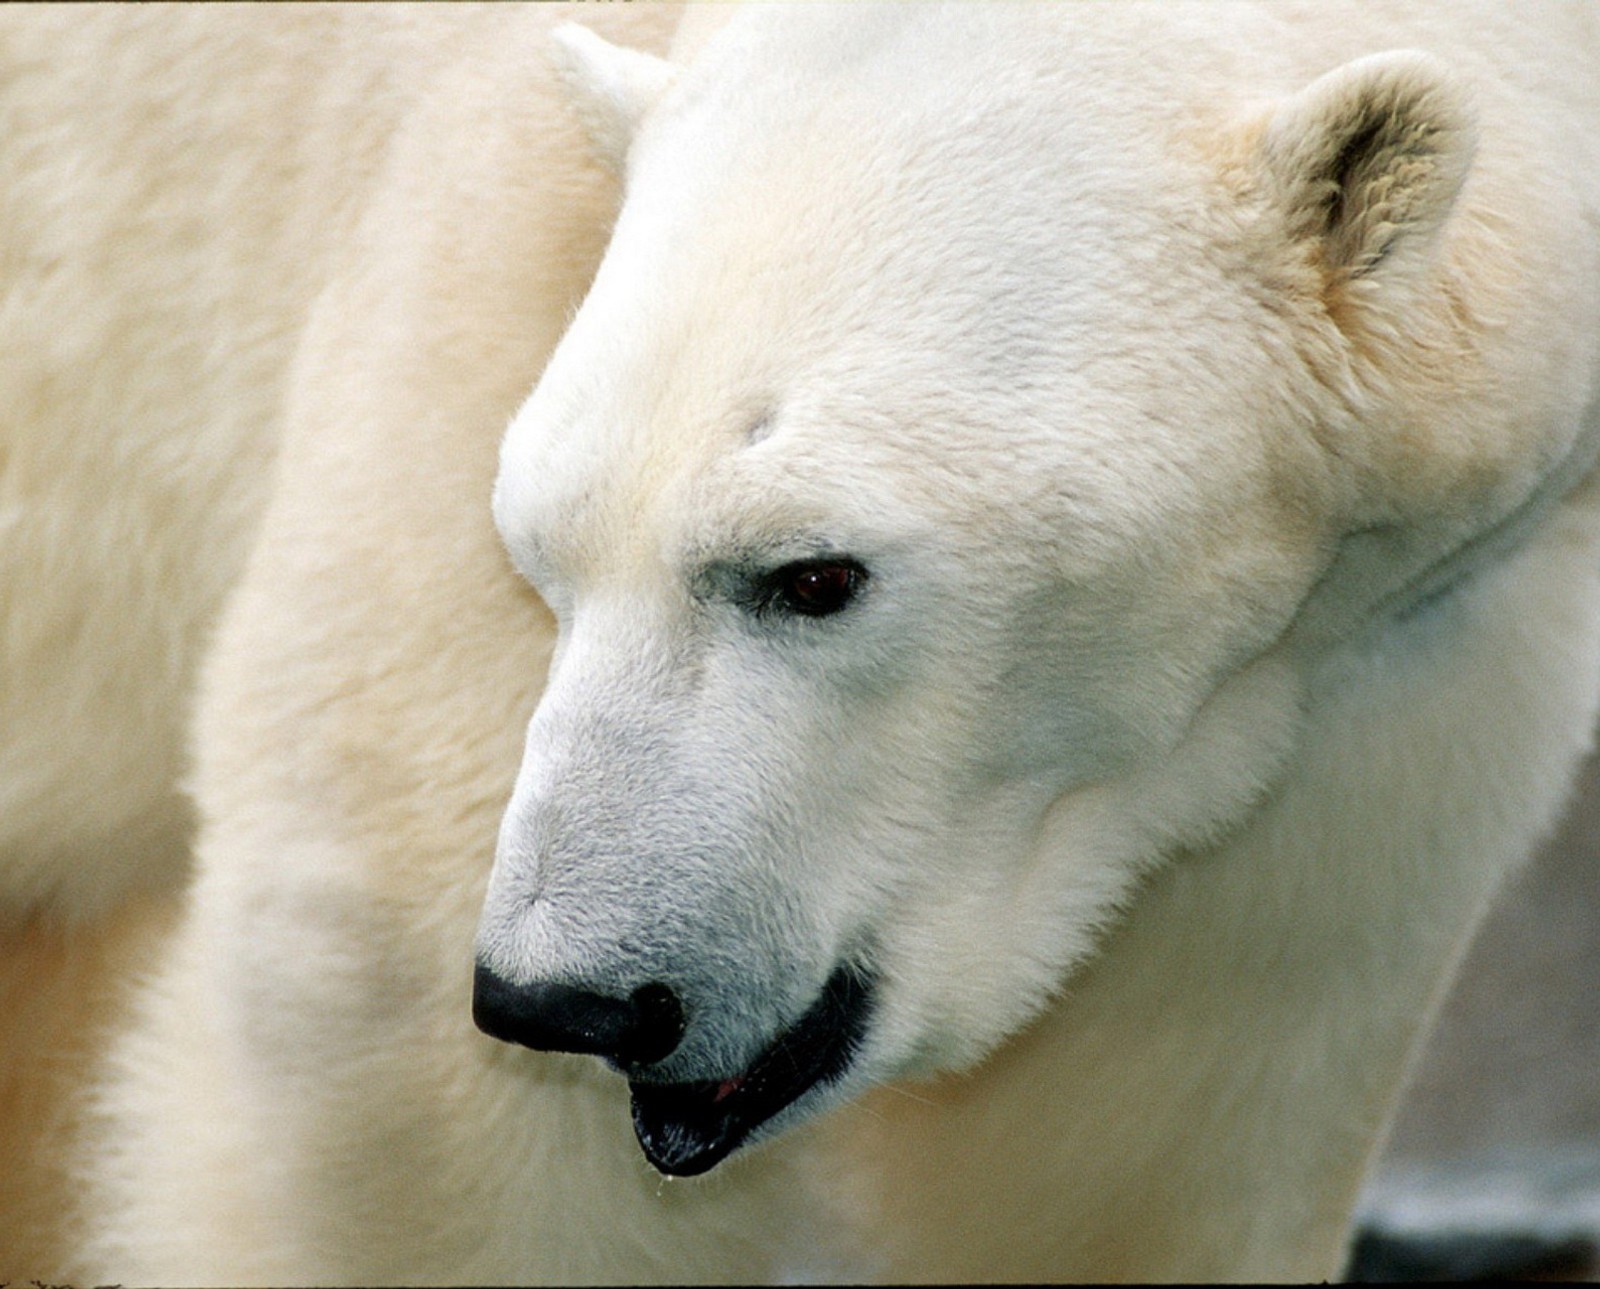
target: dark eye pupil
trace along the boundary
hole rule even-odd
[[[793,612],[814,616],[828,615],[842,610],[853,596],[861,575],[857,567],[848,562],[796,564],[780,573],[779,594],[784,605]]]

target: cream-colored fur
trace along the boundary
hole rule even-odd
[[[1588,6],[1304,4],[694,12],[664,65],[674,11],[583,9],[579,21],[646,53],[618,56],[538,10],[150,10],[1,14],[0,572],[6,669],[0,696],[0,881],[17,924],[110,926],[140,890],[176,888],[189,825],[176,788],[192,695],[199,870],[163,949],[90,957],[105,998],[141,975],[79,1148],[73,1257],[38,1249],[0,1274],[166,1283],[893,1278],[1322,1278],[1338,1272],[1349,1212],[1417,1041],[1486,902],[1557,811],[1600,702],[1600,494],[1591,479],[1600,345],[1600,22]],[[591,1058],[527,1053],[478,1034],[469,1021],[473,933],[505,971],[633,971],[616,926],[698,982],[682,1062],[748,1049],[747,1017],[784,1012],[839,951],[865,954],[881,979],[873,1025],[848,1076],[792,1108],[782,1133],[693,1181],[664,1182],[637,1154],[623,1081]],[[734,535],[779,543],[807,524],[846,534],[874,574],[856,616],[763,646],[750,702],[791,703],[757,727],[718,684],[751,663],[685,611],[673,578]],[[530,928],[524,835],[562,792],[620,852],[545,849],[580,911]],[[810,804],[792,856],[748,834],[688,884],[673,874],[695,837],[718,846],[769,783]],[[660,713],[686,714],[717,775],[697,780]],[[698,659],[696,703],[667,702],[684,657]],[[592,711],[653,739],[590,741]],[[577,319],[623,187],[628,193],[604,267]],[[981,295],[995,261],[1011,294]]]
[[[0,1279],[63,1275],[58,1218],[77,1185],[61,1186],[61,1131],[96,1041],[93,1018],[126,1010],[126,979],[149,970],[148,952],[106,957],[103,945],[126,944],[148,917],[140,892],[171,901],[187,871],[192,820],[180,788],[196,676],[225,592],[237,582],[272,486],[294,360],[313,305],[361,262],[351,248],[379,192],[433,177],[396,173],[396,138],[427,139],[427,118],[474,90],[474,139],[492,127],[506,150],[531,142],[515,184],[494,180],[497,202],[532,201],[531,285],[493,268],[522,331],[491,327],[501,346],[534,331],[507,380],[522,393],[593,266],[615,198],[612,184],[590,163],[546,70],[548,32],[563,13],[296,6],[260,8],[36,6],[0,12],[0,698],[0,961],[5,997],[39,1000],[10,1012],[0,1064],[7,1202],[0,1216]],[[585,15],[599,29],[644,46],[676,18],[662,9],[642,16]],[[486,485],[460,500],[464,519],[486,510]],[[435,137],[408,146],[455,153],[455,142]],[[502,423],[491,416],[483,441],[489,454]]]

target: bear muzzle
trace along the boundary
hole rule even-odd
[[[661,1174],[693,1176],[715,1167],[763,1126],[810,1091],[839,1079],[851,1064],[865,1036],[873,1007],[873,977],[861,967],[842,965],[828,978],[814,1002],[797,1020],[780,1031],[741,1072],[720,1072],[703,1079],[670,1081],[648,1078],[647,1069],[677,1051],[688,1026],[683,1005],[673,988],[653,981],[620,998],[560,983],[513,984],[480,961],[474,973],[473,1019],[490,1036],[536,1050],[598,1055],[629,1077],[634,1131],[646,1158]]]
[[[835,970],[810,1008],[782,1032],[740,1073],[723,1078],[667,1083],[639,1079],[631,1080],[633,1126],[647,1160],[664,1175],[689,1176],[707,1172],[750,1138],[753,1133],[811,1090],[838,1079],[849,1068],[865,1036],[870,1019],[874,992],[871,975],[847,964]]]

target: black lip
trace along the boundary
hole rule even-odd
[[[794,1024],[782,1032],[742,1074],[729,1078],[665,1084],[631,1081],[633,1126],[646,1158],[661,1174],[690,1177],[708,1171],[740,1146],[752,1132],[812,1088],[839,1076],[848,1067],[865,1033],[872,1002],[872,980],[856,968],[844,966],[832,973],[812,1007]]]

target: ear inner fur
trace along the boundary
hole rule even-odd
[[[1429,55],[1400,51],[1359,59],[1320,77],[1273,115],[1263,143],[1263,160],[1292,239],[1306,245],[1322,269],[1326,291],[1424,255],[1448,218],[1471,161],[1474,133],[1465,95],[1443,63]]]

